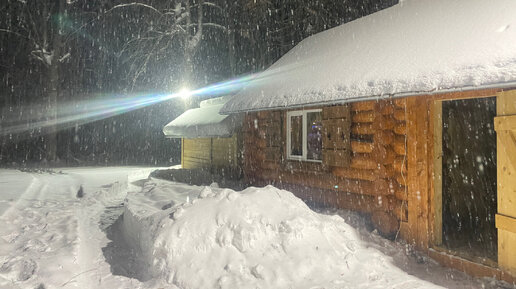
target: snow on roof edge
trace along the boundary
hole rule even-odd
[[[369,99],[443,93],[447,91],[461,91],[486,88],[502,88],[512,86],[516,80],[516,54],[513,48],[516,44],[516,25],[513,15],[516,11],[516,2],[502,0],[490,4],[480,0],[420,0],[408,1],[311,36],[302,41],[259,76],[260,81],[253,83],[235,95],[220,111],[225,114],[248,111],[279,109],[358,101]]]
[[[321,101],[296,105],[282,106],[267,107],[247,109],[237,110],[226,109],[226,105],[222,107],[219,114],[230,115],[239,113],[275,110],[281,110],[303,108],[318,106],[326,106],[365,101],[402,98],[406,97],[417,96],[433,95],[457,92],[462,92],[489,89],[516,89],[516,81],[511,81],[513,82],[488,84],[479,86],[472,86],[438,89],[426,91],[402,92],[398,93],[377,95],[363,96],[326,101]]]

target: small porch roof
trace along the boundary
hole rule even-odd
[[[221,97],[202,101],[199,108],[189,109],[168,124],[163,128],[163,132],[167,138],[195,138],[218,137],[230,137],[242,124],[242,118],[237,115],[223,115],[219,114],[220,110],[229,99],[228,97]]]

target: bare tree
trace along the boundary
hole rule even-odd
[[[182,58],[181,69],[180,85],[188,87],[194,84],[193,74],[194,70],[194,59],[202,41],[206,30],[211,28],[226,32],[227,28],[223,25],[206,20],[205,10],[218,11],[222,15],[219,19],[224,17],[223,9],[218,3],[201,0],[182,0],[173,2],[170,7],[158,8],[142,3],[132,3],[116,5],[105,13],[116,9],[127,8],[138,8],[148,10],[154,17],[147,24],[142,33],[131,39],[125,44],[119,54],[127,62],[131,62],[131,75],[133,75],[133,90],[138,78],[157,60],[164,57]]]
[[[56,1],[12,1],[15,21],[11,21],[7,27],[0,27],[0,33],[7,33],[13,35],[21,40],[25,41],[30,48],[28,57],[35,59],[37,63],[44,67],[45,74],[43,75],[45,86],[43,90],[45,91],[44,100],[46,104],[46,110],[43,114],[46,122],[50,123],[45,132],[45,139],[46,159],[54,162],[57,158],[57,129],[56,125],[57,111],[57,104],[60,92],[60,64],[71,54],[66,51],[65,46],[63,27],[63,21],[67,14],[66,0],[58,0]]]

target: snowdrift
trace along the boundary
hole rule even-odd
[[[269,186],[264,188],[249,188],[239,192],[214,186],[198,187],[153,179],[145,184],[141,193],[131,193],[126,199],[122,225],[123,234],[128,244],[139,256],[141,270],[145,270],[149,278],[157,278],[181,288],[436,288],[436,286],[411,276],[392,265],[390,258],[371,248],[365,248],[354,229],[337,216],[330,216],[318,214],[309,209],[306,204],[289,192]]]

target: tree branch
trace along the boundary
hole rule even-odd
[[[115,6],[108,10],[103,13],[106,14],[112,11],[113,10],[126,7],[134,6],[138,6],[142,7],[147,8],[159,14],[160,15],[162,15],[162,13],[158,10],[152,6],[147,4],[137,2],[133,2],[133,3],[120,4]]]
[[[227,28],[219,24],[213,23],[208,22],[210,23],[203,23],[202,26],[205,27],[212,27],[220,29],[224,31],[228,30],[227,29]],[[196,26],[199,24],[190,24],[190,26]]]
[[[157,13],[162,16],[164,15],[158,10],[152,6],[142,3],[134,2],[132,3],[120,4],[113,7],[107,10],[100,15],[105,15],[116,9],[133,6],[138,6],[146,8]],[[82,29],[93,22],[98,18],[101,18],[98,16],[92,17],[92,19],[70,33],[69,33],[64,41],[65,42],[67,42],[69,38],[70,37],[75,34]]]
[[[34,40],[29,37],[26,36],[14,31],[7,29],[0,28],[0,32],[8,33],[12,34],[29,41],[34,42]]]

